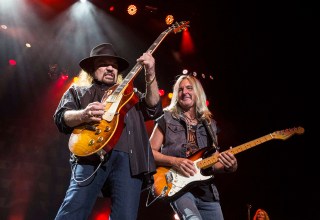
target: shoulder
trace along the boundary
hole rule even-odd
[[[74,84],[72,84],[69,88],[68,90],[79,91],[79,92],[82,91],[87,91],[91,89],[92,89],[92,85],[90,86],[82,86]]]
[[[156,121],[158,123],[166,123],[172,120],[172,116],[171,112],[170,112],[166,110],[164,110],[162,115],[157,118]]]
[[[166,120],[168,122],[176,121],[178,120],[174,117],[172,112],[167,110],[164,110],[164,112],[163,116],[164,120]]]

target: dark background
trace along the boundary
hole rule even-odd
[[[295,135],[285,140],[272,140],[237,155],[239,166],[237,173],[215,176],[221,199],[225,220],[248,220],[248,205],[251,205],[251,216],[257,208],[266,209],[272,220],[297,219],[319,219],[319,213],[316,207],[319,191],[316,181],[318,177],[316,148],[318,143],[312,140],[311,116],[317,122],[318,114],[309,103],[317,104],[316,87],[316,46],[317,38],[314,6],[305,1],[204,1],[188,1],[176,0],[166,1],[146,0],[137,2],[141,7],[152,6],[157,10],[143,10],[135,18],[116,11],[111,15],[117,21],[109,24],[98,15],[93,17],[95,28],[90,29],[89,17],[84,15],[76,25],[62,17],[76,1],[45,1],[29,0],[23,1],[28,9],[5,10],[6,1],[0,0],[1,24],[11,24],[7,30],[0,29],[0,169],[0,219],[53,219],[62,201],[70,176],[68,160],[69,151],[67,147],[68,136],[59,133],[53,122],[52,116],[61,96],[69,84],[61,84],[48,76],[49,64],[59,64],[59,70],[68,69],[69,81],[80,72],[78,62],[89,54],[90,49],[97,44],[107,41],[113,43],[121,55],[125,56],[133,66],[137,58],[153,43],[160,33],[168,28],[163,21],[163,15],[168,12],[175,14],[177,21],[190,21],[189,31],[195,51],[185,54],[181,53],[182,34],[170,34],[161,44],[155,53],[158,83],[160,88],[170,92],[176,76],[185,68],[206,75],[205,79],[199,77],[206,91],[212,112],[220,127],[219,140],[221,151],[234,147],[273,132],[300,127],[305,129],[304,135]],[[158,201],[146,207],[148,192],[143,191],[138,219],[173,219],[173,213],[168,204]],[[110,3],[122,8],[130,1],[102,1],[94,0],[94,9],[107,14],[107,8]],[[97,219],[106,201],[99,199],[91,219]],[[143,73],[135,79],[135,84],[139,89],[144,90]],[[32,48],[25,50],[24,41],[32,41]],[[17,66],[8,66],[9,58],[17,61]],[[108,39],[111,32],[119,36]],[[213,76],[213,80],[208,79],[209,75]]]

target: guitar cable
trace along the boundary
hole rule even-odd
[[[163,189],[162,192],[149,203],[148,204],[150,193],[150,192],[154,190],[151,185],[149,191],[148,196],[146,202],[146,207],[150,206],[152,204],[160,197],[163,197],[166,193],[168,188],[166,185]]]

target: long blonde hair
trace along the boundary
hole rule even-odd
[[[257,209],[253,218],[253,220],[256,220],[257,218],[257,216],[259,212],[263,212],[265,216],[264,220],[270,220],[270,219],[267,212],[263,209],[259,208],[260,209]]]
[[[178,102],[178,95],[180,83],[185,79],[187,79],[193,87],[196,98],[195,105],[196,103],[196,117],[199,119],[205,119],[209,122],[211,121],[212,115],[211,111],[208,108],[206,104],[206,99],[207,101],[206,95],[202,86],[199,80],[195,77],[191,75],[183,75],[179,76],[175,83],[173,87],[173,95],[170,103],[164,110],[171,112],[172,112],[173,116],[177,118],[181,115],[183,111]]]

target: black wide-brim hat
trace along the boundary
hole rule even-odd
[[[98,58],[104,57],[105,58],[113,58],[117,59],[118,65],[118,70],[119,72],[123,71],[129,67],[129,62],[125,59],[119,56],[118,55],[115,51],[111,43],[104,43],[99,45],[98,45],[92,49],[90,53],[90,57],[83,59],[79,62],[80,67],[85,71],[90,74],[93,74],[94,70],[94,61]]]

